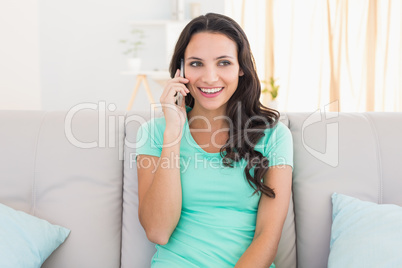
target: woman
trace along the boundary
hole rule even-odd
[[[172,78],[167,84],[160,98],[165,117],[152,119],[140,127],[137,137],[138,144],[143,144],[137,151],[137,160],[139,196],[139,218],[149,240],[155,243],[157,251],[152,259],[151,267],[268,267],[273,264],[289,204],[293,161],[291,133],[279,120],[279,113],[263,106],[259,101],[261,90],[249,44],[245,34],[235,21],[223,15],[209,13],[194,19],[184,28],[176,45],[170,67]],[[186,101],[180,106],[175,104],[175,96],[180,92]],[[180,59],[184,59],[185,78],[180,77]]]

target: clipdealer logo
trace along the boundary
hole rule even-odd
[[[119,160],[124,160],[124,141],[121,139],[116,137],[124,136],[124,128],[128,121],[124,115],[111,115],[107,116],[107,111],[112,112],[116,110],[116,104],[109,104],[106,108],[106,102],[101,100],[98,104],[94,103],[81,103],[72,107],[67,113],[64,122],[64,130],[67,140],[73,145],[78,148],[84,149],[101,148],[114,148],[118,145],[118,154]],[[73,133],[73,126],[74,116],[79,112],[84,110],[97,110],[98,120],[97,140],[86,142],[79,140]],[[146,121],[142,117],[138,116],[135,118],[131,118],[131,120],[137,120],[141,123]],[[116,118],[117,120],[117,131],[116,128]],[[118,144],[115,143],[117,139]]]
[[[98,104],[94,103],[82,103],[72,107],[66,115],[64,125],[64,131],[66,137],[70,143],[78,148],[86,149],[97,148],[113,148],[118,146],[118,150],[119,160],[124,160],[124,146],[131,148],[138,148],[145,142],[144,139],[140,139],[139,143],[133,143],[127,140],[127,136],[123,139],[115,137],[125,137],[125,127],[132,122],[136,122],[140,125],[144,124],[147,120],[139,115],[133,114],[129,116],[123,115],[107,115],[107,112],[113,112],[117,109],[115,104],[106,105],[106,101],[100,101]],[[339,112],[329,112],[329,107],[332,106],[338,107],[338,100],[327,105],[313,113],[304,121],[301,127],[302,145],[313,157],[333,167],[339,166],[339,124],[337,121],[325,124],[326,128],[325,147],[325,151],[321,152],[313,148],[307,144],[305,133],[306,129],[316,123],[330,120],[339,117]],[[98,135],[96,140],[88,142],[80,141],[73,133],[73,123],[74,117],[78,112],[87,109],[97,111],[98,117]],[[155,107],[151,108],[151,118],[155,116]],[[151,127],[152,132],[156,129]],[[118,144],[116,146],[116,140],[118,140]],[[116,128],[116,120],[117,122],[117,131]]]
[[[333,167],[337,167],[339,163],[339,123],[338,121],[331,123],[326,123],[325,152],[320,152],[309,146],[306,142],[305,130],[310,126],[318,122],[328,121],[339,117],[339,103],[340,102],[336,101],[326,105],[320,109],[310,115],[303,123],[301,128],[302,142],[303,147],[314,157],[319,160]],[[336,112],[330,112],[329,109],[331,107],[335,108]]]

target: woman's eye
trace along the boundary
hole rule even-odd
[[[191,62],[190,65],[190,66],[195,67],[202,66],[202,63],[198,61],[193,61],[195,62]]]
[[[220,61],[219,64],[220,66],[224,66],[232,64],[228,61],[226,60],[224,61]]]

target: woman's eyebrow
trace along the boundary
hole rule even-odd
[[[202,59],[197,57],[188,57],[187,60],[191,60],[191,59],[195,60],[199,60],[202,61]]]
[[[217,60],[224,58],[229,58],[234,59],[234,57],[226,55],[221,56],[214,59]]]
[[[234,59],[234,57],[226,55],[222,55],[224,56],[220,56],[214,59],[215,60],[217,60],[225,58],[229,58]],[[188,57],[187,60],[192,60],[190,59],[197,60],[203,61],[201,60],[203,59],[196,57],[191,56],[193,57]]]

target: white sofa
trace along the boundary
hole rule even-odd
[[[136,131],[140,124],[149,119],[149,112],[110,112],[95,106],[89,109],[59,112],[29,111],[0,111],[0,202],[15,209],[23,211],[70,229],[72,234],[48,259],[42,267],[63,268],[86,268],[149,267],[155,246],[147,240],[137,217],[137,184],[134,147]],[[400,170],[402,155],[402,113],[290,113],[282,115],[282,120],[291,129],[294,145],[293,199],[284,228],[276,262],[277,268],[308,267],[318,268],[327,266],[331,226],[331,194],[335,192],[347,194],[361,199],[378,203],[390,203],[402,205],[402,176]]]

